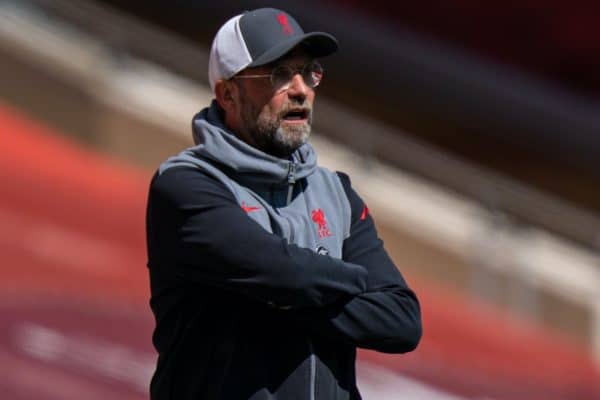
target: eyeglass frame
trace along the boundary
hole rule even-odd
[[[299,68],[294,68],[290,66],[284,65],[279,65],[272,68],[270,74],[259,74],[239,75],[235,75],[229,79],[262,78],[270,78],[271,84],[274,90],[279,91],[283,91],[289,89],[289,88],[294,76],[299,73],[306,85],[312,89],[316,88],[321,82],[324,74],[324,70],[321,64],[316,60],[311,60],[303,65]],[[316,65],[320,68],[321,78],[313,87],[304,78],[303,71],[310,65]],[[293,72],[290,79],[283,85],[277,89],[273,77],[273,72],[279,68],[286,68]]]

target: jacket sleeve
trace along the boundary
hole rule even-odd
[[[338,172],[351,205],[352,215],[350,236],[343,243],[343,261],[364,266],[368,270],[367,291],[352,298],[327,307],[325,312],[303,313],[306,325],[317,335],[323,335],[331,339],[343,339],[354,346],[392,353],[400,353],[414,350],[420,340],[422,333],[420,306],[414,293],[407,285],[401,274],[383,247],[383,243],[378,237],[374,223],[364,202],[352,188],[348,176]]]
[[[173,272],[181,282],[208,285],[242,294],[269,305],[284,308],[321,307],[356,295],[365,291],[367,275],[365,268],[352,263],[317,254],[313,251],[290,244],[284,239],[268,232],[246,215],[229,190],[220,182],[193,168],[187,167],[178,167],[169,169],[153,178],[150,188],[147,213],[147,232],[150,269],[159,268],[162,274]]]

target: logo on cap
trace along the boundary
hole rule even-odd
[[[289,24],[286,14],[282,13],[277,14],[277,19],[279,23],[282,27],[282,32],[287,35],[291,35],[293,32],[293,30]]]

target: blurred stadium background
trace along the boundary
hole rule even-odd
[[[314,142],[323,165],[348,172],[374,214],[388,249],[423,301],[424,338],[417,352],[400,357],[361,351],[358,381],[366,400],[411,399],[600,399],[600,77],[600,29],[596,23],[600,8],[595,2],[527,1],[519,2],[453,0],[414,3],[288,0],[283,6],[308,29],[329,30],[341,40],[340,53],[324,61],[327,75],[317,101]],[[246,9],[269,5],[263,1],[198,1],[0,0],[0,323],[0,398],[20,400],[89,399],[145,399],[155,357],[150,341],[153,323],[148,304],[144,225],[146,191],[150,176],[161,160],[191,144],[190,117],[210,101],[206,70],[209,41],[225,18]]]

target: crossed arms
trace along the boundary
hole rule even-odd
[[[183,280],[220,288],[241,294],[263,303],[287,308],[287,312],[299,321],[306,321],[312,332],[334,339],[342,339],[356,346],[388,352],[404,352],[414,350],[421,336],[421,321],[418,301],[385,251],[376,231],[371,217],[360,218],[364,208],[363,202],[351,187],[349,177],[339,174],[352,208],[352,220],[350,236],[344,241],[342,261],[289,243],[285,239],[269,233],[246,215],[227,188],[222,184],[195,169],[183,167],[170,169],[153,179],[150,191],[148,216],[150,268],[154,264],[174,264],[173,272]]]

